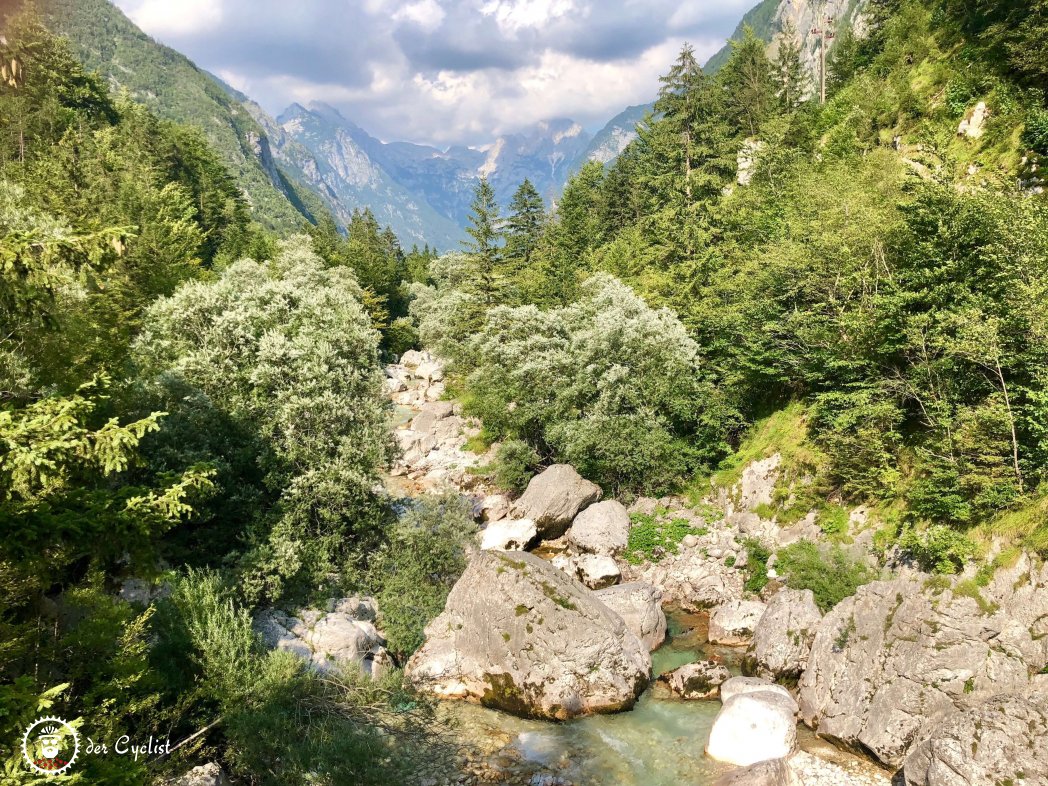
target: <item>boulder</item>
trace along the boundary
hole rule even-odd
[[[796,680],[805,669],[818,626],[822,618],[811,591],[784,588],[771,597],[764,613],[753,632],[752,643],[744,664],[746,672],[771,679]]]
[[[485,550],[517,551],[524,550],[537,538],[537,530],[534,522],[529,519],[504,519],[490,523],[481,533],[481,548]]]
[[[513,507],[513,516],[532,519],[543,537],[549,539],[561,536],[581,510],[598,500],[602,493],[600,487],[582,478],[571,465],[559,464],[549,467],[530,481],[526,490]]]
[[[787,759],[780,758],[760,762],[743,769],[733,771],[716,780],[713,786],[805,786],[804,782],[799,780],[794,770]]]
[[[469,565],[450,593],[444,611],[425,628],[426,641],[407,663],[405,677],[416,689],[441,698],[463,699],[523,716],[563,720],[582,715],[629,709],[648,684],[651,662],[647,647],[628,629],[622,618],[602,603],[594,593],[541,558],[525,552],[480,551],[472,555]]]
[[[661,606],[661,593],[651,585],[640,582],[631,582],[599,590],[595,593],[599,600],[622,617],[628,629],[634,633],[651,652],[663,644],[667,633],[667,625],[666,618]]]
[[[735,696],[749,693],[764,692],[775,693],[792,703],[794,714],[797,710],[797,704],[788,690],[782,686],[759,678],[743,677],[733,677],[721,685],[720,695],[722,703],[726,702]]]
[[[714,782],[714,786],[890,786],[891,778],[885,773],[875,771],[871,768],[854,766],[844,767],[817,757],[807,752],[798,750],[786,759],[769,760],[730,772]]]
[[[424,352],[416,350],[409,350],[402,355],[400,364],[408,369],[415,369],[422,364],[431,361],[432,359],[428,352]]]
[[[820,624],[799,686],[801,712],[806,723],[826,738],[867,749],[883,763],[897,768],[902,762],[922,726],[972,702],[983,701],[1001,693],[1022,692],[1032,687],[1034,675],[1048,663],[1048,566],[1022,555],[1014,566],[1000,570],[986,588],[966,584],[961,593],[942,586],[941,580],[917,574],[866,585],[827,614]]]
[[[985,102],[980,101],[972,109],[968,111],[958,127],[958,135],[973,139],[977,139],[982,137],[985,131],[985,125],[989,112]]]
[[[255,620],[255,629],[269,648],[287,651],[307,661],[311,668],[323,673],[336,671],[350,664],[358,666],[366,673],[376,678],[391,666],[391,659],[384,647],[385,640],[374,624],[377,607],[372,599],[346,598],[329,601],[327,609],[304,609],[292,616],[274,608],[262,611]]]
[[[725,666],[708,660],[695,663],[687,664],[659,678],[676,694],[685,699],[709,699],[718,696],[720,691],[720,686],[731,678],[731,674]]]
[[[432,382],[439,382],[443,380],[444,376],[443,366],[439,363],[431,360],[419,364],[414,373],[421,379]]]
[[[510,501],[506,496],[499,494],[489,495],[484,497],[480,504],[481,519],[486,522],[498,521],[507,517],[510,509]]]
[[[714,721],[706,748],[707,755],[718,761],[739,766],[748,766],[758,762],[788,757],[796,745],[795,703],[788,695],[784,697],[780,692],[769,690],[737,693],[725,699],[725,687],[733,681],[729,680],[721,686],[723,706]]]
[[[904,766],[905,782],[908,786],[981,786],[985,784],[1046,785],[1048,779],[1048,693],[1028,695],[1002,695],[949,715],[921,732],[921,739],[906,757]]]
[[[649,563],[629,570],[629,580],[637,580],[650,583],[662,592],[664,603],[676,604],[686,611],[694,612],[709,609],[740,598],[743,593],[743,578],[739,571],[705,555],[699,550],[668,556],[657,563]]]
[[[624,551],[627,546],[630,527],[630,518],[624,506],[616,500],[607,500],[589,506],[576,517],[567,533],[567,541],[580,551],[601,555],[614,556]]]
[[[717,644],[739,646],[749,644],[753,636],[753,632],[766,610],[766,605],[759,601],[735,600],[715,608],[710,616],[708,636],[710,643]]]
[[[572,560],[577,578],[588,588],[597,590],[611,587],[619,582],[621,575],[620,569],[614,559],[607,556],[588,554],[584,554],[576,557]]]
[[[222,767],[216,763],[212,762],[194,768],[180,777],[170,782],[170,786],[228,786],[229,782]]]

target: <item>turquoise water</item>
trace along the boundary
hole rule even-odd
[[[654,685],[642,697],[632,711],[610,715],[593,716],[559,724],[519,719],[499,712],[470,705],[457,705],[455,710],[464,736],[482,746],[496,739],[498,752],[547,769],[581,786],[706,786],[728,769],[705,758],[704,749],[714,719],[720,708],[719,701],[683,701],[673,698],[662,685]],[[703,618],[672,614],[670,621],[671,639],[653,654],[653,669],[658,675],[684,664],[712,656],[722,657],[731,669],[734,652],[706,646]],[[519,776],[505,783],[528,783],[528,777]]]

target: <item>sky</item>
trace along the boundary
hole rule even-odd
[[[116,4],[148,34],[179,51],[246,94],[275,116],[292,102],[326,101],[351,120],[384,141],[403,140],[437,145],[490,143],[499,134],[517,132],[543,120],[566,116],[595,131],[626,106],[651,102],[658,88],[658,76],[667,71],[684,41],[691,42],[702,62],[720,48],[755,0],[288,0],[115,0]]]

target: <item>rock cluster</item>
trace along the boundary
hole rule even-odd
[[[321,672],[333,671],[354,664],[376,679],[393,664],[385,648],[385,640],[374,624],[377,616],[377,605],[372,598],[331,599],[325,609],[303,609],[292,615],[276,609],[268,609],[260,613],[255,621],[255,629],[267,647],[290,652],[308,662],[311,667]]]
[[[682,698],[692,700],[710,699],[717,697],[720,693],[720,686],[732,677],[727,667],[709,660],[684,665],[675,670],[664,675],[659,679],[667,684],[670,690]]]
[[[513,515],[533,520],[543,538],[550,539],[558,537],[570,526],[577,515],[586,507],[600,499],[602,492],[599,486],[582,478],[574,468],[565,464],[557,464],[549,467],[530,481],[524,493],[512,508]]]
[[[807,666],[808,658],[822,616],[816,604],[811,590],[798,590],[783,588],[772,597],[753,632],[752,644],[746,658],[744,669],[758,676],[770,679],[796,681]]]

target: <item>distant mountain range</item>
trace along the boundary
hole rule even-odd
[[[456,248],[463,238],[474,187],[481,176],[489,179],[501,204],[508,204],[520,183],[527,177],[550,204],[557,198],[570,176],[589,160],[612,162],[636,136],[636,126],[652,108],[651,104],[628,107],[594,135],[569,118],[541,122],[520,133],[503,136],[480,148],[456,146],[444,149],[402,142],[382,142],[326,104],[292,105],[275,119],[248,97],[198,67],[181,54],[152,40],[107,0],[37,0],[51,27],[69,38],[84,64],[106,76],[114,88],[124,88],[161,116],[199,127],[225,160],[262,224],[282,230],[294,229],[326,209],[344,224],[356,209],[370,208],[380,222],[391,226],[405,245],[428,243],[440,249]],[[805,0],[764,0],[744,18],[765,41],[772,42],[788,17],[795,16],[809,59],[813,56],[810,3]],[[829,0],[832,12],[853,20],[862,0]],[[728,48],[713,57],[707,67],[717,68],[727,59]]]

